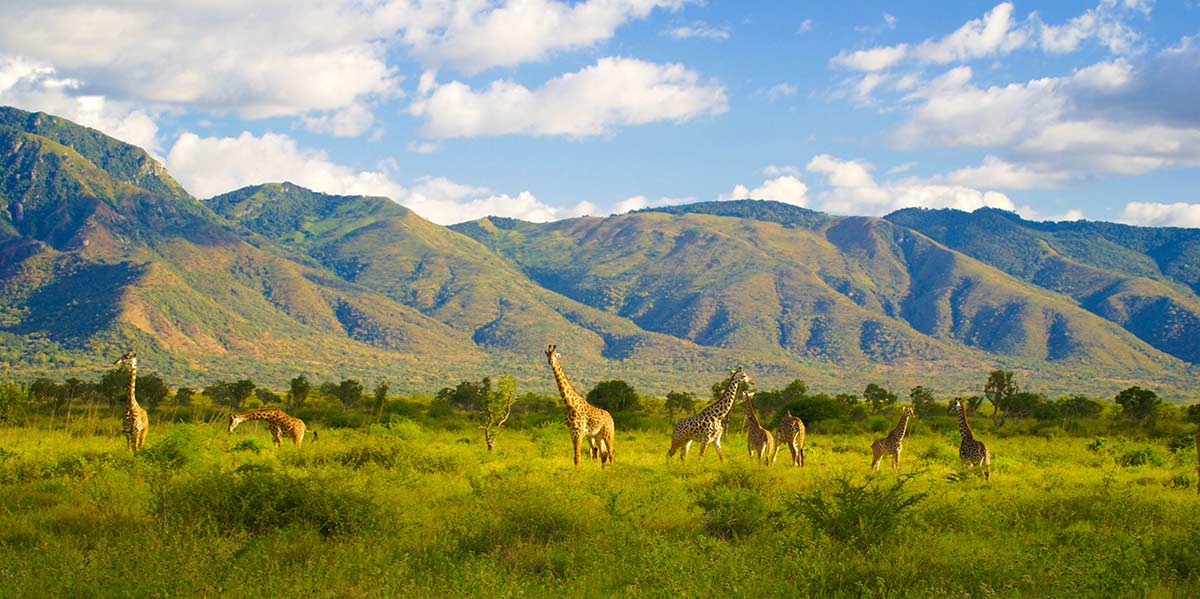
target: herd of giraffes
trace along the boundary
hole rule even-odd
[[[791,454],[793,466],[803,467],[805,462],[805,426],[801,419],[786,411],[773,434],[763,427],[753,406],[752,378],[739,366],[732,371],[725,389],[719,399],[694,415],[677,421],[673,427],[667,460],[679,452],[681,461],[685,459],[693,442],[699,443],[701,457],[709,443],[714,445],[720,460],[724,460],[721,439],[726,429],[725,421],[738,398],[742,398],[748,424],[747,440],[750,457],[767,465],[773,464],[782,446],[787,446]],[[602,467],[615,461],[614,439],[615,429],[613,418],[608,411],[590,404],[572,385],[561,367],[556,345],[550,345],[545,352],[567,412],[566,423],[572,439],[576,469],[580,465],[583,440],[587,439],[590,459],[600,459]],[[123,416],[123,432],[130,450],[137,453],[144,444],[149,424],[148,413],[136,401],[137,356],[131,349],[113,364],[128,367],[130,373],[126,409]],[[285,434],[300,448],[307,429],[302,420],[288,415],[278,408],[265,408],[234,413],[229,416],[228,431],[232,432],[241,422],[258,420],[267,421],[274,445],[280,445]],[[984,443],[976,439],[967,419],[966,410],[961,400],[954,400],[949,409],[958,416],[960,436],[959,456],[961,460],[982,470],[985,478],[990,478],[991,454]],[[909,422],[915,415],[911,407],[905,406],[897,423],[886,436],[872,442],[872,469],[877,469],[884,457],[891,455],[892,469],[898,469],[903,441]],[[1200,493],[1200,426],[1196,432],[1197,464],[1197,492]]]

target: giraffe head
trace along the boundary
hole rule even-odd
[[[956,399],[950,403],[948,411],[950,414],[957,415],[963,412],[963,407],[962,400]]]
[[[747,386],[753,384],[753,380],[740,365],[737,368],[731,371],[731,381],[734,383],[740,383]]]
[[[557,361],[557,346],[552,344],[548,346],[545,352],[548,360],[552,364]]]
[[[911,418],[915,418],[915,412],[911,406],[905,406],[903,409],[903,414]]]
[[[137,365],[137,358],[134,350],[129,350],[120,358],[114,362],[114,365],[126,366],[133,370]]]
[[[232,432],[239,424],[245,420],[245,418],[237,414],[230,414],[229,419],[228,432]]]

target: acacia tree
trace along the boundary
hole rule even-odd
[[[494,390],[490,390],[483,398],[478,413],[481,428],[484,432],[486,445],[489,452],[493,450],[496,439],[500,430],[511,414],[511,410],[517,399],[515,392],[516,384],[515,378],[505,373],[497,379]]]
[[[863,393],[863,397],[871,405],[871,413],[874,414],[882,407],[894,404],[897,398],[895,394],[876,384],[872,383],[867,385]]]
[[[992,420],[994,425],[998,427],[1003,425],[1007,416],[1008,407],[1012,400],[1019,392],[1019,387],[1013,380],[1013,371],[994,370],[989,373],[984,392],[986,398],[993,406]]]
[[[290,380],[290,408],[298,408],[303,406],[307,399],[311,388],[311,384],[304,373]]]
[[[1093,418],[1099,415],[1103,410],[1103,405],[1082,395],[1072,395],[1072,396],[1060,398],[1056,403],[1058,414],[1062,419],[1063,425],[1065,429],[1072,418],[1079,418],[1086,417]]]
[[[390,386],[387,380],[385,379],[378,382],[374,389],[375,420],[377,423],[381,419],[384,406],[386,402],[387,394]]]
[[[914,411],[918,417],[926,417],[934,414],[937,410],[934,397],[931,390],[923,386],[914,386],[910,391],[910,400]]]
[[[696,395],[690,392],[678,392],[672,391],[667,394],[666,400],[664,406],[668,412],[669,417],[673,419],[676,411],[688,413],[694,409],[696,402]]]
[[[1121,406],[1123,415],[1136,419],[1147,419],[1154,416],[1162,401],[1153,390],[1143,389],[1138,386],[1132,386],[1118,393],[1114,401]]]
[[[635,410],[639,407],[640,403],[635,389],[623,380],[610,380],[597,383],[595,387],[589,391],[586,398],[589,403],[612,412],[617,412]]]

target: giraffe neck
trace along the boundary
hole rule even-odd
[[[893,429],[888,436],[888,438],[894,441],[898,441],[902,439],[906,432],[907,423],[909,419],[910,415],[906,412],[901,415],[901,416],[897,424]]]
[[[586,400],[577,392],[564,373],[555,354],[550,363],[558,387],[562,398],[567,407],[573,410],[577,410],[586,404]]]
[[[724,419],[732,407],[740,381],[739,377],[733,377],[719,400],[701,413],[706,416],[716,415],[720,419]]]
[[[127,406],[130,410],[139,406],[135,397],[136,373],[137,371],[136,366],[131,366],[130,371],[130,379],[128,389]]]
[[[965,406],[959,405],[959,426],[962,439],[967,440],[973,440],[973,433],[967,422],[965,411]]]
[[[759,429],[763,429],[752,404],[752,402],[748,397],[745,403],[746,416],[751,424],[752,428]]]
[[[236,414],[237,417],[244,421],[259,420],[270,420],[280,416],[280,411],[273,408],[269,408],[267,409],[259,409],[246,411]]]

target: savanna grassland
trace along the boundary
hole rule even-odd
[[[230,597],[677,596],[850,597],[1200,597],[1200,502],[1196,494],[1196,452],[1183,435],[1154,434],[1130,425],[1097,439],[1098,422],[1041,425],[1017,421],[997,430],[977,415],[974,429],[994,454],[990,481],[959,465],[957,423],[940,414],[912,422],[900,472],[869,472],[870,446],[895,420],[876,416],[851,426],[820,422],[808,430],[806,468],[787,467],[786,453],[768,469],[747,458],[740,412],[735,414],[721,463],[713,451],[666,463],[669,423],[665,417],[618,423],[616,466],[602,471],[596,461],[573,468],[568,434],[559,419],[514,421],[489,454],[478,430],[459,417],[383,414],[382,424],[337,428],[309,419],[321,435],[301,448],[272,446],[266,427],[249,423],[230,434],[222,421],[171,424],[154,412],[144,452],[131,457],[111,416],[65,430],[44,420],[0,428],[0,582],[6,597]]]

